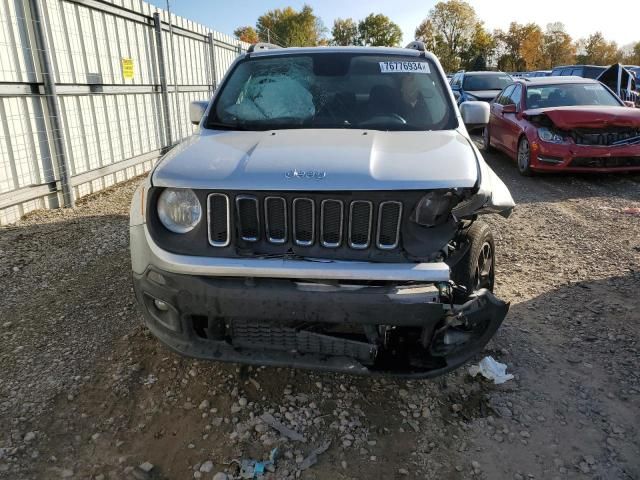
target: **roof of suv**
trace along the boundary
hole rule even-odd
[[[324,53],[328,54],[335,53],[362,53],[413,56],[419,56],[423,53],[431,58],[434,55],[429,52],[425,52],[410,48],[382,47],[365,47],[349,46],[345,47],[339,46],[332,46],[330,47],[320,46],[318,47],[299,47],[273,48],[261,50],[256,50],[247,54],[253,57],[274,55]]]

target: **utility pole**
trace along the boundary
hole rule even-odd
[[[44,30],[44,17],[41,9],[40,0],[30,0],[29,4],[33,22],[36,47],[39,57],[49,122],[52,132],[53,145],[61,183],[63,204],[64,207],[73,208],[75,204],[71,176],[71,170],[64,143],[62,125],[53,67],[50,56],[49,49]]]

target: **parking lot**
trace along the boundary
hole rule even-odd
[[[640,207],[640,176],[552,176],[524,178],[501,153],[485,157],[510,189],[518,205],[511,219],[490,218],[497,240],[497,293],[512,304],[509,315],[485,353],[505,363],[516,378],[500,386],[468,375],[466,367],[435,381],[409,382],[385,378],[363,378],[275,368],[254,369],[188,360],[169,351],[144,329],[132,294],[128,247],[128,207],[137,179],[85,199],[76,210],[40,211],[0,231],[0,287],[3,297],[0,307],[0,478],[208,478],[233,469],[232,460],[265,459],[276,445],[281,453],[273,478],[465,478],[564,479],[571,478],[640,479],[640,216],[627,209]],[[305,442],[284,439],[257,418],[268,411],[305,437]],[[330,440],[330,446],[310,468],[298,473],[302,458]],[[154,465],[148,473],[137,467],[145,461]]]

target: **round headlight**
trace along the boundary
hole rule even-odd
[[[202,216],[202,207],[197,197],[193,191],[189,189],[178,189],[168,188],[162,192],[158,200],[157,210],[159,219],[164,226],[169,230],[176,233],[186,233],[194,229],[200,221]]]

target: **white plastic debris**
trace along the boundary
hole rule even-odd
[[[494,381],[495,384],[501,384],[514,378],[514,375],[506,373],[507,365],[496,361],[493,357],[487,356],[480,361],[478,365],[474,365],[469,368],[469,373],[474,377],[479,373],[486,378]]]

